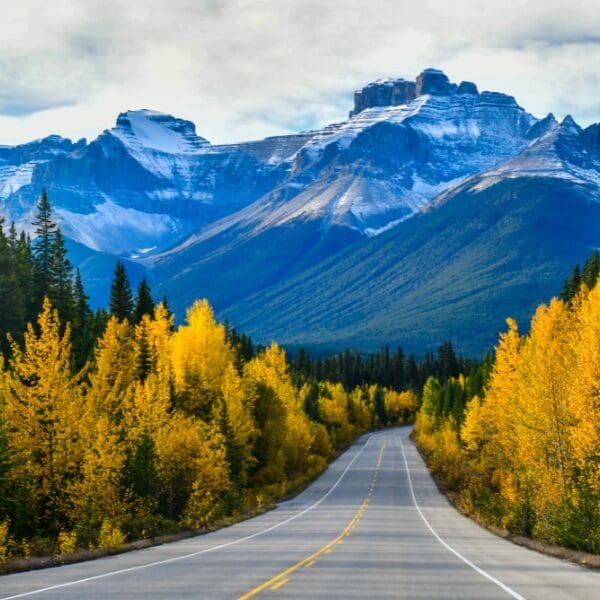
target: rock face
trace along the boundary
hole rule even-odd
[[[438,69],[428,68],[418,75],[415,82],[402,79],[395,79],[379,80],[369,84],[354,94],[354,108],[348,115],[352,117],[369,108],[389,106],[395,106],[408,104],[421,95],[447,96],[455,93],[477,95],[478,91],[477,87],[473,82],[463,81],[458,85],[451,83],[446,75]]]
[[[394,80],[381,80],[371,83],[359,91],[356,91],[354,95],[354,110],[349,113],[350,118],[365,109],[373,107],[402,105],[407,104],[416,98],[416,82],[401,79]]]
[[[586,150],[590,155],[597,159],[600,159],[600,124],[595,124],[590,126],[583,131],[583,143]]]
[[[447,76],[440,70],[430,68],[427,69],[417,76],[416,83],[416,92],[417,96],[426,94],[435,95],[448,95],[453,92],[455,92],[457,88],[456,84],[451,84]]]
[[[457,94],[467,94],[478,95],[478,89],[476,85],[472,82],[464,81],[460,83],[457,89]]]

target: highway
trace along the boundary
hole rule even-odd
[[[324,474],[297,497],[260,516],[212,533],[156,547],[78,564],[0,577],[0,599],[35,598],[42,600],[129,598],[133,599],[340,598],[473,599],[518,598],[551,600],[558,599],[600,599],[600,573],[530,551],[494,536],[454,510],[436,488],[409,437],[410,428],[400,428],[364,436],[328,468]]]

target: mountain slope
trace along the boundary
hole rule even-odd
[[[470,176],[511,159],[528,146],[539,121],[519,107],[513,97],[491,92],[479,93],[474,84],[452,85],[443,73],[430,69],[421,74],[409,95],[398,99],[408,103],[389,106],[377,106],[378,97],[356,100],[357,109],[346,122],[328,127],[310,137],[292,158],[289,173],[272,191],[242,209],[204,227],[181,243],[145,261],[164,291],[169,291],[175,307],[181,309],[199,295],[207,295],[220,311],[325,259],[360,239],[376,236],[413,216],[439,194]],[[388,90],[390,81],[369,85],[366,90]]]
[[[147,109],[120,113],[115,126],[92,141],[73,143],[56,136],[14,148],[0,147],[0,199],[2,215],[30,228],[35,200],[46,186],[64,231],[77,248],[88,281],[99,288],[117,257],[128,259],[152,279],[157,297],[167,294],[179,318],[195,298],[207,296],[220,314],[264,342],[274,337],[286,343],[336,349],[350,344],[367,349],[389,340],[420,352],[451,336],[468,351],[478,352],[493,342],[508,313],[526,320],[532,307],[554,294],[573,263],[584,260],[600,238],[597,212],[600,184],[600,124],[582,130],[569,116],[560,124],[551,114],[541,120],[528,113],[509,95],[478,90],[473,82],[452,83],[440,70],[426,69],[413,82],[400,79],[375,81],[355,93],[354,106],[347,120],[314,131],[236,144],[214,145],[198,135],[192,122]]]
[[[524,324],[539,301],[548,299],[558,292],[565,276],[576,262],[581,262],[599,242],[600,196],[596,191],[591,198],[589,192],[570,180],[519,178],[496,183],[480,191],[464,190],[449,198],[435,210],[425,212],[376,238],[351,247],[332,258],[279,285],[236,304],[222,313],[237,326],[263,340],[276,339],[288,345],[300,344],[320,350],[337,349],[347,345],[366,349],[378,347],[384,339],[418,352],[433,347],[450,337],[462,352],[479,353],[494,344],[507,316],[514,316]]]

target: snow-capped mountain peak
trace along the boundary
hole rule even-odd
[[[176,264],[193,273],[190,260],[206,260],[215,253],[228,252],[243,240],[260,240],[262,236],[296,235],[297,255],[320,259],[354,240],[377,237],[427,209],[433,210],[458,190],[486,189],[496,182],[519,178],[553,178],[594,191],[600,189],[600,125],[583,129],[569,116],[559,123],[552,114],[539,119],[526,112],[511,95],[481,90],[469,80],[454,84],[441,70],[428,68],[413,79],[395,78],[375,80],[356,92],[350,118],[315,131],[234,144],[212,145],[197,133],[192,122],[150,109],[130,110],[119,114],[115,126],[88,143],[81,141],[75,144],[57,136],[15,147],[0,147],[0,208],[5,217],[24,226],[30,223],[36,200],[46,186],[66,236],[92,249],[134,258],[166,272]],[[278,272],[287,272],[287,263]]]
[[[109,132],[120,139],[126,145],[136,150],[143,148],[170,154],[194,154],[205,150],[209,143],[206,139],[196,135],[195,125],[190,121],[176,118],[171,115],[147,109],[132,110],[119,114],[115,127]]]
[[[206,152],[210,146],[209,142],[196,134],[195,126],[192,122],[174,117],[168,114],[146,109],[132,110],[119,114],[115,127],[104,132],[97,140],[109,154],[115,151],[115,140],[145,169],[160,178],[171,181],[186,177],[197,156]]]

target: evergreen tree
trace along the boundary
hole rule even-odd
[[[582,281],[587,285],[588,289],[592,289],[595,285],[598,279],[600,272],[600,255],[598,251],[594,251],[590,257],[585,263],[582,275]]]
[[[375,415],[379,421],[379,425],[385,427],[388,423],[388,418],[387,411],[385,405],[385,398],[383,389],[378,386],[375,392],[374,401],[374,407]]]
[[[400,390],[404,389],[405,385],[404,370],[404,354],[402,348],[398,348],[396,352],[393,357],[392,364],[392,378],[390,382],[390,386],[396,390]]]
[[[122,262],[118,261],[115,268],[113,281],[111,285],[110,294],[110,314],[115,317],[120,321],[127,319],[131,321],[133,306],[132,291],[128,275]]]
[[[151,291],[149,286],[145,277],[140,281],[137,292],[133,312],[133,323],[136,324],[140,323],[144,315],[148,315],[152,317],[154,313],[155,305],[151,295]]]
[[[36,238],[33,247],[33,254],[35,261],[35,272],[37,292],[37,302],[38,308],[41,308],[42,300],[44,296],[49,296],[52,284],[53,261],[55,237],[57,230],[57,226],[52,217],[52,208],[45,189],[44,188],[37,206],[38,211],[36,219],[33,223],[35,227]]]
[[[167,296],[165,295],[162,300],[161,303],[166,311],[168,319],[169,318],[173,318],[174,314],[170,307]]]
[[[406,370],[406,382],[410,389],[416,392],[420,392],[421,388],[420,382],[419,371],[414,354],[410,354],[407,361]]]
[[[23,230],[17,240],[14,222],[11,226],[10,241],[11,245],[14,249],[13,256],[15,263],[14,269],[21,288],[25,304],[25,321],[22,329],[25,330],[25,324],[31,322],[35,322],[38,316],[40,304],[36,292],[36,265],[34,257],[30,238]]]
[[[0,338],[0,349],[5,356],[8,354],[9,346],[5,333],[13,333],[21,328],[23,324],[23,298],[14,298],[19,290],[19,285],[14,268],[14,258],[9,241],[4,232],[4,220],[0,215]]]
[[[95,339],[93,323],[93,314],[88,303],[89,299],[85,291],[79,269],[77,269],[72,295],[73,295],[73,316],[72,339],[74,363],[75,371],[82,368],[91,355]]]
[[[303,407],[304,411],[311,420],[317,422],[321,422],[319,411],[319,401],[320,391],[317,383],[313,382],[310,386],[304,398]]]
[[[73,267],[68,257],[63,236],[58,226],[55,231],[51,249],[50,278],[48,291],[47,295],[58,312],[63,323],[72,322],[74,315],[73,280]]]
[[[439,358],[439,375],[442,380],[446,380],[452,377],[457,377],[459,373],[458,364],[452,345],[451,341],[447,340],[439,348],[438,352]]]
[[[581,285],[581,276],[580,269],[579,265],[576,265],[571,274],[564,282],[563,289],[560,296],[563,301],[570,303],[575,296],[579,290]]]
[[[146,330],[144,326],[142,325],[137,327],[137,348],[136,357],[137,377],[143,384],[150,372],[152,367],[152,362],[151,351]]]
[[[133,450],[128,452],[125,465],[125,484],[133,493],[138,499],[149,500],[156,498],[158,494],[158,476],[156,468],[157,459],[156,454],[155,444],[151,436],[146,432],[144,432]]]

